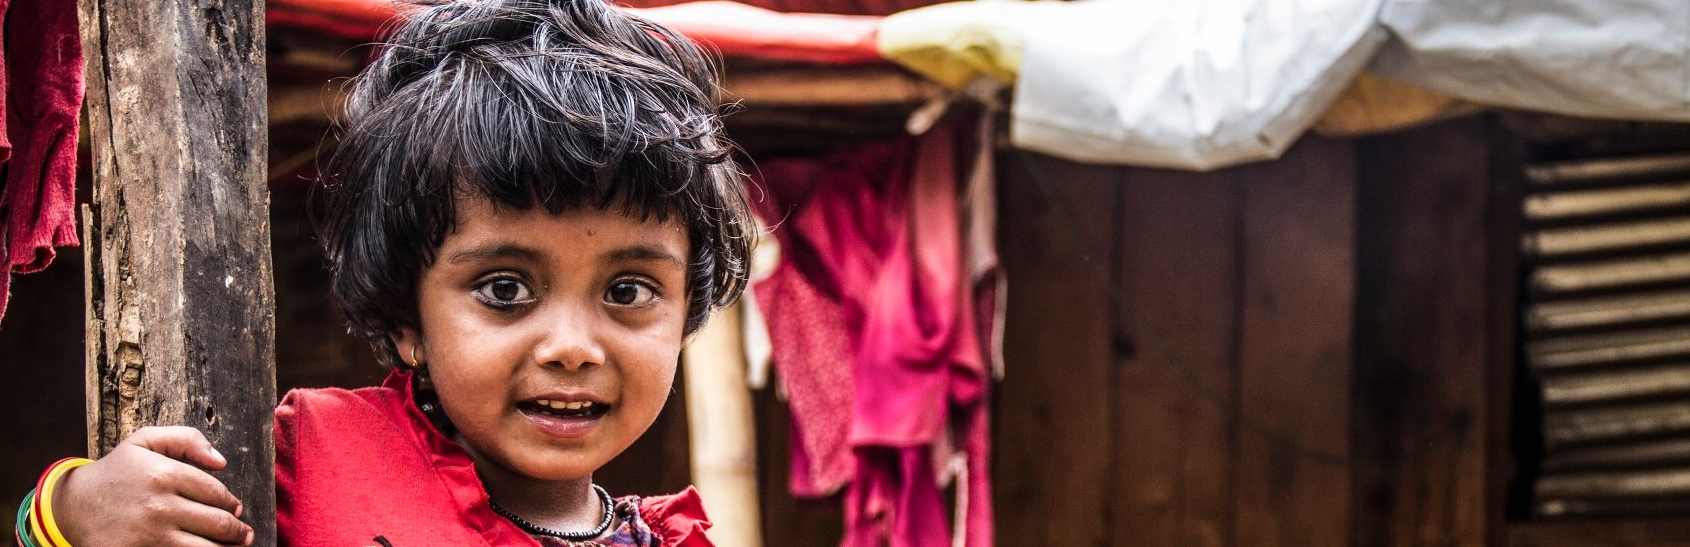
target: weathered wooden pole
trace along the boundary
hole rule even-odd
[[[275,542],[272,418],[275,399],[273,303],[266,169],[265,52],[263,0],[79,0],[86,68],[86,108],[94,175],[93,204],[84,210],[88,254],[88,417],[90,454],[101,455],[134,430],[145,425],[188,425],[201,429],[231,463],[216,475],[245,503],[244,519],[254,527],[257,546]]]

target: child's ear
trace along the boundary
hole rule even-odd
[[[390,338],[393,343],[402,363],[411,368],[418,368],[425,365],[427,357],[423,350],[421,336],[413,327],[402,327],[390,333]]]

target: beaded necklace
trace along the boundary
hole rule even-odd
[[[613,520],[613,501],[610,495],[603,489],[594,483],[592,487],[601,502],[603,515],[599,523],[594,529],[583,532],[566,532],[554,530],[536,525],[503,508],[489,498],[489,505],[495,512],[509,520],[530,534],[548,536],[570,541],[580,541],[594,539],[605,533],[609,528]]]

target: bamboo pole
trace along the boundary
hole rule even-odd
[[[1594,160],[1586,160],[1530,165],[1525,168],[1526,177],[1532,184],[1551,185],[1590,183],[1611,180],[1666,176],[1690,173],[1690,154],[1671,154],[1667,155],[1643,156]]]
[[[1571,412],[1549,412],[1544,419],[1544,446],[1551,451],[1574,445],[1663,436],[1690,432],[1690,403],[1671,402],[1646,404],[1597,410],[1582,410]]]
[[[1596,472],[1545,476],[1538,481],[1535,495],[1541,499],[1566,498],[1612,498],[1668,496],[1690,496],[1690,468],[1671,468],[1667,469],[1625,472]]]
[[[784,68],[778,69],[731,71],[726,74],[724,83],[725,97],[755,106],[854,106],[904,104],[919,104],[946,95],[944,89],[898,68],[889,66],[857,67]]]
[[[1542,230],[1526,236],[1522,246],[1526,254],[1547,257],[1554,257],[1582,253],[1605,252],[1690,242],[1690,218],[1673,218],[1669,219],[1637,221],[1596,226],[1583,226]]]
[[[1690,280],[1690,252],[1595,262],[1547,266],[1539,267],[1530,277],[1531,288],[1548,293],[1563,293],[1577,291],[1612,288],[1643,284]]]
[[[1633,323],[1690,317],[1690,291],[1679,290],[1581,299],[1532,304],[1528,309],[1525,319],[1527,328],[1534,333],[1579,328],[1606,327]]]
[[[1562,370],[1625,361],[1631,361],[1680,355],[1690,355],[1690,327],[1679,327],[1630,331],[1541,340],[1529,343],[1526,349],[1527,362],[1535,369],[1541,371]]]
[[[757,481],[755,435],[750,393],[747,387],[747,362],[743,345],[741,303],[723,310],[695,335],[683,354],[683,369],[690,437],[693,482],[700,492],[713,524],[707,535],[718,545],[757,547],[762,545]]]
[[[86,106],[94,184],[85,240],[94,260],[87,264],[89,451],[101,455],[133,431],[145,425],[186,425],[199,428],[230,462],[217,476],[245,505],[244,520],[254,527],[256,546],[275,543],[272,417],[275,404],[273,298],[266,184],[265,51],[263,0],[80,0],[87,83]]]
[[[724,99],[750,107],[826,108],[831,107],[877,107],[920,104],[945,95],[945,90],[895,67],[885,66],[856,67],[784,68],[748,70],[726,73],[723,88]],[[276,89],[269,100],[270,120],[276,123],[307,121],[325,123],[340,117],[345,91],[341,85],[306,85]],[[323,64],[344,59],[305,49],[290,51],[288,59],[277,59],[278,64],[294,62]],[[764,112],[754,111],[734,116],[736,122],[746,116],[758,116]],[[342,66],[346,73],[356,72],[356,66]]]
[[[1671,365],[1642,368],[1594,371],[1581,374],[1553,375],[1541,379],[1544,404],[1553,407],[1558,406],[1601,403],[1685,394],[1690,394],[1690,364],[1679,363]]]
[[[1690,205],[1690,183],[1679,181],[1653,185],[1539,194],[1527,197],[1523,205],[1524,218],[1530,221],[1540,221],[1654,210]]]

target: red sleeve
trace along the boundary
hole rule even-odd
[[[654,533],[659,536],[664,547],[714,547],[705,532],[711,525],[705,512],[702,501],[695,489],[689,486],[685,491],[673,495],[645,497],[640,500],[640,512]]]

